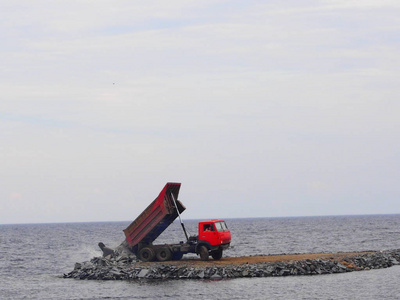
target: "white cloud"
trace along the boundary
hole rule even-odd
[[[251,1],[234,5],[223,1],[156,1],[137,3],[127,1],[105,2],[38,1],[2,6],[0,35],[5,42],[0,47],[0,136],[2,143],[0,147],[2,208],[7,207],[8,196],[17,191],[21,194],[19,205],[34,208],[30,217],[25,210],[9,222],[41,221],[130,220],[155,197],[166,181],[183,181],[182,194],[188,201],[188,217],[207,217],[208,210],[199,202],[228,201],[233,207],[217,205],[214,213],[223,217],[239,217],[245,196],[249,207],[246,216],[306,215],[339,213],[372,213],[382,205],[372,195],[385,194],[386,208],[399,197],[396,174],[399,120],[398,85],[398,4],[392,1],[351,1],[293,2],[269,2]],[[353,199],[361,194],[369,204],[366,211]],[[328,202],[339,198],[348,205],[328,206]],[[0,214],[13,215],[3,209]],[[261,207],[256,213],[251,207]]]
[[[397,1],[393,0],[369,0],[363,1],[351,0],[347,1],[343,0],[325,0],[320,2],[325,3],[329,5],[328,7],[341,8],[362,9],[379,8],[400,8],[400,5]]]

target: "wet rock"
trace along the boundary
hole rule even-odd
[[[197,275],[196,277],[200,279],[203,279],[205,276],[204,270],[201,270]]]
[[[222,279],[222,276],[216,273],[214,274],[209,278],[214,280],[218,279]]]
[[[146,276],[149,272],[149,270],[147,269],[142,269],[137,276],[138,278],[142,278]]]
[[[315,275],[341,273],[362,270],[366,270],[384,268],[400,264],[400,249],[396,250],[375,252],[371,254],[362,254],[344,258],[342,262],[337,261],[332,258],[324,260],[322,259],[298,261],[250,264],[234,266],[194,267],[183,266],[165,265],[158,263],[150,266],[152,268],[144,268],[137,265],[135,257],[131,255],[116,255],[109,257],[96,257],[87,262],[80,263],[76,263],[72,272],[64,274],[64,278],[69,278],[95,280],[154,279],[215,279],[229,278],[252,277],[286,276]]]
[[[399,265],[400,263],[395,257],[391,257],[390,260],[390,262],[394,265]]]
[[[103,253],[103,257],[105,257],[110,256],[110,257],[115,255],[114,250],[110,248],[106,247],[104,243],[100,242],[99,244],[98,242],[98,245],[102,251]]]

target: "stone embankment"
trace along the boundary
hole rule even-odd
[[[128,280],[145,278],[146,279],[217,279],[230,278],[284,276],[329,274],[385,268],[400,264],[400,249],[395,250],[343,253],[304,254],[284,255],[273,255],[242,257],[231,257],[223,258],[219,261],[211,261],[205,262],[195,259],[166,262],[151,262],[145,263],[136,261],[134,256],[95,257],[89,261],[75,264],[74,270],[68,274],[64,274],[64,278],[103,280]]]

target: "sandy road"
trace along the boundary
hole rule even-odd
[[[320,253],[298,254],[269,255],[254,256],[234,257],[224,257],[217,261],[211,258],[207,261],[202,261],[198,258],[183,259],[178,261],[170,261],[162,262],[162,264],[165,264],[177,266],[190,266],[199,267],[216,266],[233,265],[254,264],[266,262],[276,262],[299,261],[310,259],[311,260],[319,259],[332,260],[342,261],[344,258],[366,254],[371,254],[376,252],[348,252],[344,253],[340,252],[341,253]],[[138,262],[137,265],[148,266],[152,264],[160,264],[160,262]]]

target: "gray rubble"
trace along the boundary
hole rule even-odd
[[[216,280],[228,278],[255,277],[287,276],[304,275],[315,275],[339,273],[366,270],[386,268],[400,264],[400,249],[395,250],[379,251],[368,254],[362,254],[346,257],[340,262],[336,260],[322,259],[281,262],[266,262],[254,264],[232,265],[217,265],[204,267],[189,265],[174,265],[157,262],[144,266],[136,261],[136,257],[128,253],[110,255],[106,257],[96,257],[86,262],[80,263],[76,263],[74,270],[67,274],[64,274],[64,278],[69,278],[95,280],[123,280],[146,279],[207,279]]]

